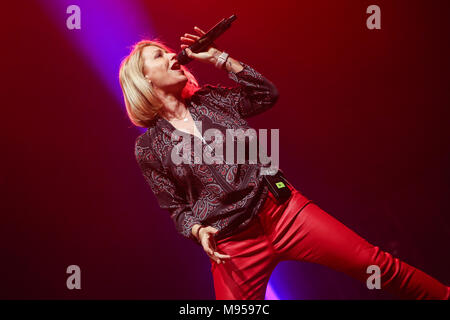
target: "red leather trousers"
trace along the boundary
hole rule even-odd
[[[216,298],[218,300],[263,300],[271,273],[279,262],[285,260],[295,260],[316,263],[327,266],[359,280],[365,284],[374,271],[368,273],[368,267],[374,265],[379,267],[380,275],[378,279],[382,289],[387,290],[402,299],[449,299],[450,288],[424,272],[394,257],[389,253],[371,244],[324,211],[317,205],[291,186],[292,196],[283,204],[277,204],[271,192],[257,215],[245,230],[220,240],[216,244],[218,251],[231,256],[225,263],[217,264],[210,258]]]

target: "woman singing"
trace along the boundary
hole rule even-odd
[[[291,193],[287,200],[280,202],[270,190],[261,171],[263,165],[259,162],[232,163],[224,162],[208,164],[202,162],[174,163],[172,153],[179,140],[173,138],[174,131],[189,136],[204,152],[212,141],[207,141],[203,133],[211,128],[225,134],[228,129],[251,129],[245,119],[270,109],[278,99],[278,92],[274,84],[248,65],[229,56],[213,45],[206,52],[194,53],[187,49],[188,57],[223,70],[237,85],[231,88],[207,85],[200,88],[196,80],[186,68],[178,64],[174,52],[158,41],[143,41],[137,43],[130,54],[122,62],[120,70],[120,82],[128,115],[133,124],[148,129],[136,139],[135,150],[136,159],[161,208],[169,212],[179,233],[202,247],[210,259],[216,299],[263,299],[271,273],[281,260],[295,260],[317,263],[345,273],[365,283],[369,277],[368,269],[376,267],[380,271],[378,279],[380,287],[404,299],[449,299],[450,288],[418,269],[413,267],[371,244],[324,211],[285,180]],[[205,33],[195,26],[198,35],[186,34],[181,38],[183,50]]]

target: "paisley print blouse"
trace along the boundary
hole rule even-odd
[[[217,240],[239,231],[246,227],[257,213],[267,196],[268,190],[260,174],[261,167],[267,166],[260,163],[249,162],[225,161],[210,164],[194,162],[175,164],[171,158],[172,149],[179,141],[171,137],[172,132],[176,130],[171,123],[161,117],[157,116],[144,134],[138,135],[135,145],[135,154],[137,162],[160,207],[168,211],[175,224],[178,233],[187,238],[197,242],[191,231],[193,224],[211,225],[219,230],[215,236]],[[273,106],[278,98],[278,90],[272,83],[248,65],[239,61],[244,68],[237,73],[229,71],[228,76],[239,85],[230,88],[206,84],[185,101],[194,121],[201,124],[200,133],[212,128],[220,130],[226,136],[226,129],[251,129],[245,119],[262,112]],[[208,147],[206,139],[200,143],[202,148]],[[190,135],[195,140],[200,138]]]

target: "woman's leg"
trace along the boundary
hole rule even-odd
[[[292,197],[283,204],[277,204],[273,196],[270,192],[266,200],[256,216],[245,230],[239,233],[230,236],[217,242],[217,247],[218,251],[231,256],[231,259],[227,260],[225,264],[217,264],[211,259],[211,269],[213,276],[216,299],[261,300],[265,298],[266,289],[272,272],[278,263],[280,262],[281,256],[276,252],[264,225],[268,222],[269,217],[276,219],[288,212],[299,212],[310,200],[298,193],[296,197]]]
[[[265,216],[263,225],[270,237],[275,250],[283,260],[296,260],[316,263],[327,266],[335,270],[340,271],[365,283],[373,271],[368,275],[367,271],[368,266],[374,265],[380,267],[381,283],[381,288],[390,292],[404,299],[449,299],[449,288],[420,270],[411,266],[368,242],[327,213],[314,203],[310,202],[301,211],[284,210],[282,215]],[[293,195],[291,201],[303,201],[303,195],[293,188]]]
[[[247,229],[236,235],[218,241],[216,245],[219,252],[230,255],[233,258],[226,260],[226,264],[217,264],[210,258],[211,270],[213,277],[216,300],[264,300],[267,285],[271,274],[277,263],[277,257],[269,241],[257,220],[254,220]]]

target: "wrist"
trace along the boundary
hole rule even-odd
[[[227,61],[229,57],[229,54],[224,51],[220,53],[220,54],[216,59],[215,67],[219,69],[224,69],[224,65],[225,66]]]
[[[199,239],[200,235],[200,229],[204,227],[206,226],[204,226],[199,224],[195,224],[192,228],[191,233],[192,231],[193,236],[197,239],[197,241],[201,240]]]
[[[219,50],[215,48],[214,49],[212,53],[213,59],[212,57],[211,63],[214,65],[216,65],[217,62],[220,55],[221,55],[222,51]]]

